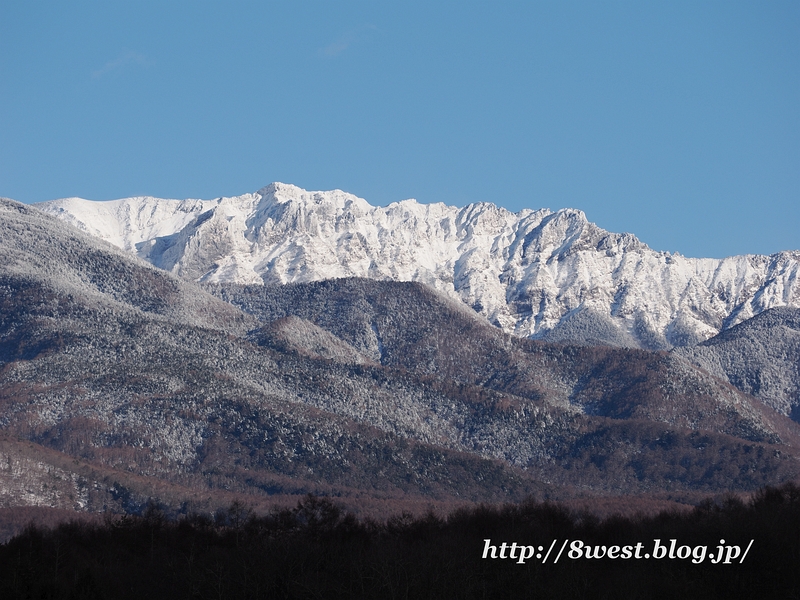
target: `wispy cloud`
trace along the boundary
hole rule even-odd
[[[319,50],[318,54],[323,57],[332,58],[339,56],[354,44],[361,40],[371,32],[378,31],[376,25],[366,24],[356,29],[348,32],[335,41]]]
[[[101,68],[92,72],[92,78],[100,78],[112,72],[131,65],[147,66],[147,60],[144,55],[134,52],[127,52],[113,60],[109,61]]]

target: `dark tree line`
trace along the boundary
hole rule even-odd
[[[705,501],[691,511],[662,513],[649,517],[610,517],[603,520],[550,503],[528,502],[457,510],[445,518],[431,513],[418,517],[405,513],[382,522],[354,517],[326,498],[308,496],[292,509],[277,509],[259,517],[238,502],[212,515],[195,515],[171,521],[154,505],[143,516],[108,519],[103,525],[72,522],[49,530],[31,526],[0,548],[0,598],[102,599],[151,598],[190,599],[237,598],[796,598],[800,590],[800,486],[788,484],[762,489],[747,502],[733,496],[721,501]],[[521,564],[516,559],[484,558],[488,538],[497,550],[504,541],[508,555],[512,543],[544,549],[556,542],[547,564],[533,555]],[[676,539],[672,552],[685,558],[623,559],[621,550],[641,542],[640,554],[652,549],[656,538],[664,548]],[[727,547],[739,546],[740,552],[730,563],[710,561],[723,538]],[[571,541],[556,565],[554,555],[565,539]],[[708,547],[702,563],[694,560],[700,547]],[[753,543],[743,563],[738,560],[752,539]],[[583,558],[586,547],[590,555],[604,558]]]

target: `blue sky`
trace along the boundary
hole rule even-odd
[[[29,203],[73,195],[98,200],[140,195],[211,198],[254,191],[275,180],[311,189],[344,189],[379,205],[406,198],[457,205],[486,200],[512,209],[575,207],[607,230],[632,232],[655,249],[709,257],[800,249],[800,2],[400,2],[168,2],[133,1],[65,2],[10,0],[0,3],[0,195]]]

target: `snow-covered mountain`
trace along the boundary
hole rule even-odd
[[[800,426],[786,415],[797,416],[798,397],[776,388],[795,379],[757,376],[749,366],[743,379],[775,382],[762,400],[735,388],[741,380],[737,357],[761,345],[755,366],[797,350],[790,330],[775,344],[762,344],[762,331],[778,323],[796,331],[796,320],[789,314],[728,331],[734,345],[689,356],[701,365],[718,365],[722,381],[675,353],[541,343],[505,334],[466,306],[421,283],[348,278],[279,285],[193,284],[31,207],[0,198],[0,507],[39,504],[79,510],[141,511],[151,498],[175,508],[199,501],[212,509],[239,493],[263,506],[277,495],[333,494],[362,499],[428,498],[479,502],[519,500],[527,496],[574,497],[576,491],[621,494],[741,491],[798,478]]]
[[[356,276],[383,280],[420,281],[458,298],[510,333],[554,340],[598,341],[624,346],[663,348],[697,343],[767,309],[779,306],[800,306],[800,252],[783,252],[769,256],[748,255],[719,259],[696,259],[652,250],[631,234],[610,233],[589,222],[581,210],[524,210],[514,214],[491,203],[477,203],[461,208],[407,200],[376,208],[362,199],[342,191],[310,192],[291,185],[275,183],[253,194],[212,200],[168,200],[146,197],[100,202],[71,198],[42,203],[35,206],[183,278],[212,283],[290,283]]]

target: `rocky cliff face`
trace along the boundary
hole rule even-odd
[[[698,343],[773,306],[800,306],[800,252],[784,252],[770,256],[739,256],[722,259],[695,259],[652,250],[632,235],[610,233],[589,222],[580,210],[524,210],[516,214],[486,202],[459,208],[438,204],[422,205],[412,199],[375,208],[362,199],[340,191],[310,192],[277,182],[253,194],[213,200],[170,200],[135,198],[105,202],[92,202],[73,198],[38,204],[39,208],[182,277],[212,283],[292,283],[355,276],[381,280],[420,281],[456,297],[508,332],[527,337],[661,349]]]

